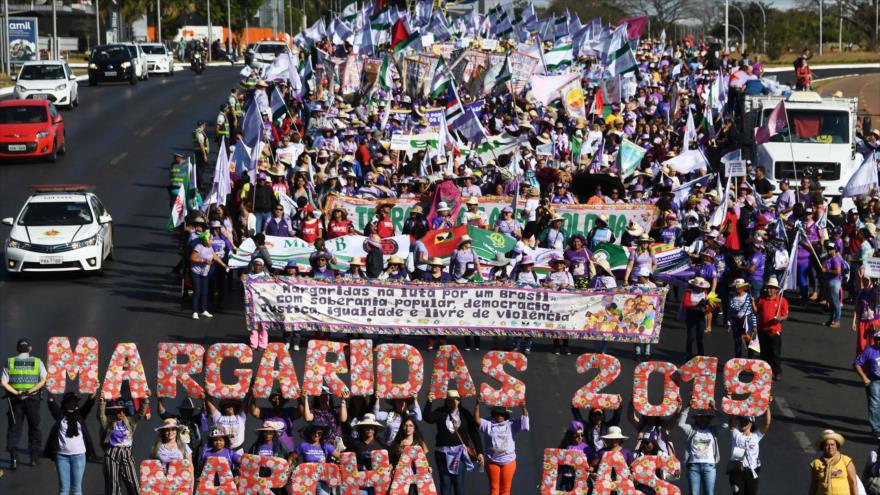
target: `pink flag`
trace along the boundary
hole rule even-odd
[[[628,40],[640,38],[644,32],[648,22],[648,18],[646,16],[637,17],[620,19],[617,23],[618,26],[625,23],[627,24],[627,36]]]
[[[772,136],[778,134],[780,130],[788,126],[787,118],[783,100],[781,99],[769,116],[764,126],[755,129],[755,143],[758,145],[768,142]]]
[[[460,190],[452,179],[445,179],[437,186],[429,214],[427,218],[429,226],[433,223],[434,219],[437,215],[437,209],[441,202],[450,210],[449,216],[455,223],[462,205]]]

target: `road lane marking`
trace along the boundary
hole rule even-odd
[[[114,157],[110,162],[110,164],[115,166],[118,163],[128,155],[128,153],[127,152],[123,152]]]
[[[163,117],[165,117],[169,116],[172,112],[173,110],[169,108],[170,109],[163,110],[159,115]]]
[[[784,398],[778,396],[774,396],[773,400],[776,404],[781,416],[787,418],[793,419],[795,416]]]
[[[192,95],[188,94],[184,96],[179,100],[183,101],[187,101],[192,97],[190,96]]]
[[[147,135],[151,132],[152,128],[152,126],[149,126],[140,132],[139,135],[140,136],[142,137]]]
[[[803,431],[794,431],[794,435],[803,451],[805,452],[812,453],[815,451],[811,441]]]

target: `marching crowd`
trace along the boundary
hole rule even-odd
[[[721,189],[722,157],[739,148],[742,99],[749,91],[763,91],[762,64],[746,55],[714,54],[702,40],[633,39],[638,69],[619,78],[618,98],[602,93],[593,75],[602,62],[595,56],[580,56],[572,64],[582,76],[588,118],[572,118],[558,101],[544,106],[531,97],[537,88],[494,88],[484,97],[465,88],[421,98],[408,97],[398,76],[363,84],[363,90],[343,96],[336,72],[326,70],[330,56],[346,57],[352,47],[328,37],[292,48],[310,72],[267,80],[252,72],[225,96],[211,136],[203,120],[192,134],[193,153],[175,155],[170,170],[170,202],[193,192],[205,201],[201,209],[189,208],[180,226],[182,262],[178,267],[192,293],[192,318],[207,318],[224,306],[242,278],[303,277],[331,280],[390,280],[437,283],[489,280],[560,289],[673,286],[669,297],[688,331],[680,347],[687,358],[705,354],[703,335],[720,328],[730,333],[734,356],[759,356],[772,366],[774,380],[782,379],[782,333],[790,309],[784,290],[792,287],[801,307],[826,311],[828,327],[840,328],[842,303],[855,304],[856,370],[865,383],[871,428],[880,437],[880,294],[862,266],[880,245],[876,227],[880,206],[877,195],[860,196],[850,212],[826,200],[819,176],[807,174],[773,185],[761,167],[749,165],[746,176]],[[243,401],[185,399],[174,413],[159,399],[152,456],[166,465],[174,459],[190,459],[197,474],[208,457],[223,457],[235,468],[243,453],[286,458],[293,463],[337,461],[341,452],[355,452],[359,469],[371,469],[371,451],[387,449],[393,466],[405,447],[415,445],[433,453],[435,482],[441,495],[464,495],[469,470],[484,469],[490,494],[533,493],[535,488],[514,489],[517,434],[529,431],[528,409],[468,408],[454,389],[440,402],[430,395],[422,407],[415,398],[384,403],[372,397],[335,397],[326,388],[319,397],[303,397],[294,405],[275,392],[265,405],[250,396]],[[692,495],[715,494],[717,476],[727,476],[733,494],[757,494],[761,472],[760,442],[771,426],[771,414],[715,421],[716,409],[680,410],[667,417],[642,417],[631,404],[622,411],[575,410],[557,446],[585,452],[593,472],[606,451],[620,451],[628,463],[644,455],[678,456],[682,472],[659,474],[671,480],[685,478]],[[55,423],[43,448],[38,417],[46,371],[24,339],[4,369],[2,385],[14,399],[7,446],[17,467],[16,447],[27,419],[31,466],[42,451],[56,462],[61,495],[80,494],[86,460],[98,459],[97,443],[103,451],[105,494],[138,493],[137,469],[131,452],[135,430],[151,416],[151,400],[86,398],[70,393],[47,401]],[[487,159],[453,132],[442,148],[403,153],[389,149],[392,134],[432,132],[426,109],[470,105],[482,99],[476,114],[486,136],[513,136],[517,149]],[[827,429],[815,443],[821,454],[810,465],[811,494],[858,495],[858,484],[880,489],[876,450],[861,473],[841,450],[846,439]],[[482,260],[464,235],[449,258],[429,257],[423,237],[463,223],[513,237],[513,250]],[[600,214],[587,232],[576,231],[556,210],[570,204],[606,205],[642,202],[654,204],[658,215],[649,229],[632,220],[621,230]],[[296,237],[316,248],[307,263],[274,264],[265,236]],[[342,270],[325,242],[349,234],[365,235],[367,255]],[[656,244],[682,247],[690,261],[684,276],[657,277]],[[376,212],[362,230],[335,201],[340,196],[373,200]],[[224,156],[238,157],[229,190],[219,196],[212,151],[219,145]],[[625,270],[616,270],[592,251],[603,242],[619,242],[629,251]],[[708,166],[680,174],[667,161],[697,147],[706,155]],[[409,257],[383,257],[382,238],[408,234],[412,240]],[[479,207],[482,195],[522,197],[491,220]],[[645,151],[635,170],[624,173],[618,156],[625,139]],[[256,247],[246,269],[231,271],[230,259],[248,239]],[[880,131],[859,129],[859,153],[877,153]],[[392,199],[417,199],[400,228],[391,217]],[[553,249],[547,273],[535,271],[535,249]],[[717,77],[728,95],[722,109],[708,104]],[[449,204],[435,193],[451,184],[458,188],[461,205]],[[574,470],[561,467],[557,487],[569,491],[574,485]],[[244,145],[252,114],[258,115],[258,145]],[[491,344],[530,353],[532,338]],[[265,330],[253,330],[249,345],[260,350],[269,342]],[[651,345],[636,345],[635,361],[651,359]],[[87,418],[96,407],[100,432],[90,436]],[[554,339],[554,353],[571,354],[568,339]],[[602,186],[583,189],[577,178],[602,178]],[[431,450],[422,433],[428,423],[436,430]],[[730,435],[731,452],[722,454],[718,438]],[[626,436],[620,425],[623,414],[637,434]],[[678,427],[687,440],[675,446],[670,435]],[[464,341],[465,349],[480,349],[479,337]],[[392,48],[383,45],[378,54],[393,58]],[[290,341],[292,351],[300,350],[297,332]],[[321,484],[317,493],[333,494],[334,488]]]

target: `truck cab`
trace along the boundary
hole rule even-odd
[[[862,162],[862,157],[856,152],[855,133],[858,99],[824,96],[808,91],[795,91],[786,97],[755,95],[746,96],[743,135],[747,150],[751,151],[753,164],[765,167],[767,177],[777,185],[780,180],[787,179],[796,182],[806,175],[820,180],[828,197],[838,196],[850,177]],[[783,98],[789,125],[765,143],[756,146],[754,142],[754,130],[764,124],[781,99]]]

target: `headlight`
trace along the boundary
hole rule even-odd
[[[94,63],[89,63],[88,68],[91,69],[96,69],[98,68],[96,64]]]
[[[71,249],[78,249],[90,246],[94,246],[97,243],[98,237],[97,235],[82,241],[73,242],[69,244]]]
[[[49,135],[48,131],[40,131],[36,133],[36,138],[39,139],[45,138]]]
[[[61,91],[66,89],[67,88],[67,84],[65,83],[63,83],[55,87],[55,91]]]
[[[27,250],[31,248],[30,244],[26,242],[20,241],[10,238],[7,242],[7,247]]]
[[[16,85],[15,88],[16,91],[20,93],[24,92],[28,91],[26,90],[28,89],[21,85]]]
[[[126,69],[130,67],[131,65],[131,63],[129,62],[122,62],[120,66],[122,67],[120,68]]]

